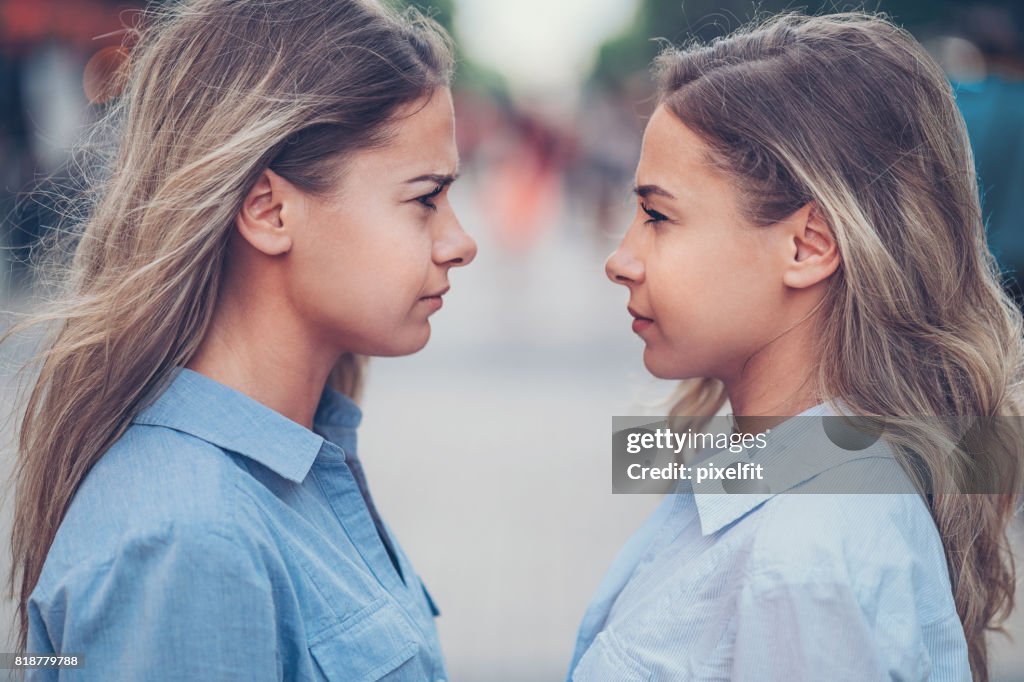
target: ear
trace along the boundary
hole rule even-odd
[[[789,251],[783,272],[783,282],[786,286],[794,288],[806,288],[826,279],[834,273],[840,264],[840,255],[833,231],[814,202],[810,202],[785,220],[787,227],[787,247]]]
[[[258,251],[271,256],[287,253],[292,247],[294,224],[287,219],[296,214],[302,194],[290,183],[269,169],[264,169],[244,199],[235,221],[236,229],[245,240]]]

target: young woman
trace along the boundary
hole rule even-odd
[[[433,618],[438,613],[415,571],[374,507],[355,449],[360,410],[353,401],[362,356],[412,354],[430,338],[429,316],[441,307],[452,267],[469,264],[477,247],[460,227],[446,196],[458,166],[449,80],[452,61],[448,39],[437,25],[415,14],[400,15],[370,0],[193,0],[168,13],[146,30],[131,54],[127,91],[113,117],[122,122],[119,148],[73,254],[66,305],[55,314],[56,335],[44,353],[20,433],[20,459],[13,541],[22,651],[83,655],[74,679],[245,680],[438,680],[447,677]]]
[[[953,418],[1021,415],[1022,316],[1002,290],[986,242],[968,138],[943,72],[908,34],[879,17],[856,13],[815,17],[783,15],[705,46],[668,51],[659,56],[660,101],[648,124],[636,176],[637,214],[607,265],[609,279],[628,288],[634,329],[645,343],[644,364],[657,377],[685,379],[674,413],[700,427],[729,399],[737,433],[769,432],[765,453],[779,473],[789,465],[786,455],[807,455],[785,485],[743,495],[709,494],[684,481],[621,552],[584,617],[570,673],[571,680],[987,680],[986,634],[1012,606],[1014,577],[1005,537],[1021,478],[1020,438],[970,459],[947,446],[957,443]],[[868,449],[828,447],[820,417],[883,416],[884,437]],[[780,494],[839,491],[846,481],[885,481],[918,494],[868,494]],[[1001,476],[999,488],[973,485],[997,469]]]

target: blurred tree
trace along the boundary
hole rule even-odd
[[[417,8],[426,15],[432,18],[440,24],[447,30],[452,33],[454,29],[454,23],[455,5],[454,0],[409,0],[403,3]]]
[[[455,84],[457,88],[473,90],[487,93],[505,100],[508,91],[506,81],[501,74],[470,59],[461,49],[454,20],[457,11],[456,0],[401,0],[401,4],[413,6],[442,25],[454,39],[457,63],[455,78]]]
[[[812,14],[862,9],[885,12],[897,23],[916,33],[940,30],[953,31],[963,10],[982,4],[975,0],[877,0],[866,2],[844,2],[840,0],[815,0],[797,4],[790,0],[711,0],[641,0],[633,22],[622,32],[605,43],[600,49],[592,79],[602,85],[614,85],[640,71],[645,71],[659,49],[659,39],[667,39],[676,45],[694,38],[707,41],[736,29],[756,17],[788,10],[800,10]],[[1006,9],[1020,26],[1024,22],[1024,4],[1019,0],[988,0],[985,4]]]

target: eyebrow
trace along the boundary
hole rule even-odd
[[[454,174],[427,174],[418,176],[405,181],[408,184],[427,181],[432,182],[443,187],[452,184],[459,176],[458,172]]]
[[[656,185],[642,185],[633,187],[633,193],[642,198],[645,198],[652,195],[664,197],[670,199],[676,199],[676,197],[666,190]]]

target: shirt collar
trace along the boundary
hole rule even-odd
[[[717,466],[727,466],[735,462],[749,462],[763,465],[767,482],[707,480],[691,484],[703,536],[711,535],[737,520],[776,495],[791,490],[800,484],[843,463],[859,459],[892,455],[883,440],[863,450],[846,450],[833,443],[823,429],[823,417],[848,414],[842,401],[838,401],[839,410],[827,403],[820,403],[772,428],[766,439],[767,447],[736,453],[721,449],[699,463],[713,462]]]
[[[170,382],[151,405],[145,408],[133,419],[134,423],[163,426],[186,433],[253,460],[292,482],[302,483],[326,440],[322,433],[341,447],[343,457],[346,449],[354,450],[355,429],[361,420],[361,410],[349,398],[329,387],[325,387],[314,418],[314,430],[310,430],[241,392],[185,367],[177,367],[172,370]]]
[[[356,439],[357,429],[362,419],[362,412],[356,403],[344,394],[327,386],[323,392],[314,417],[313,430],[342,449],[349,459],[356,459]]]

